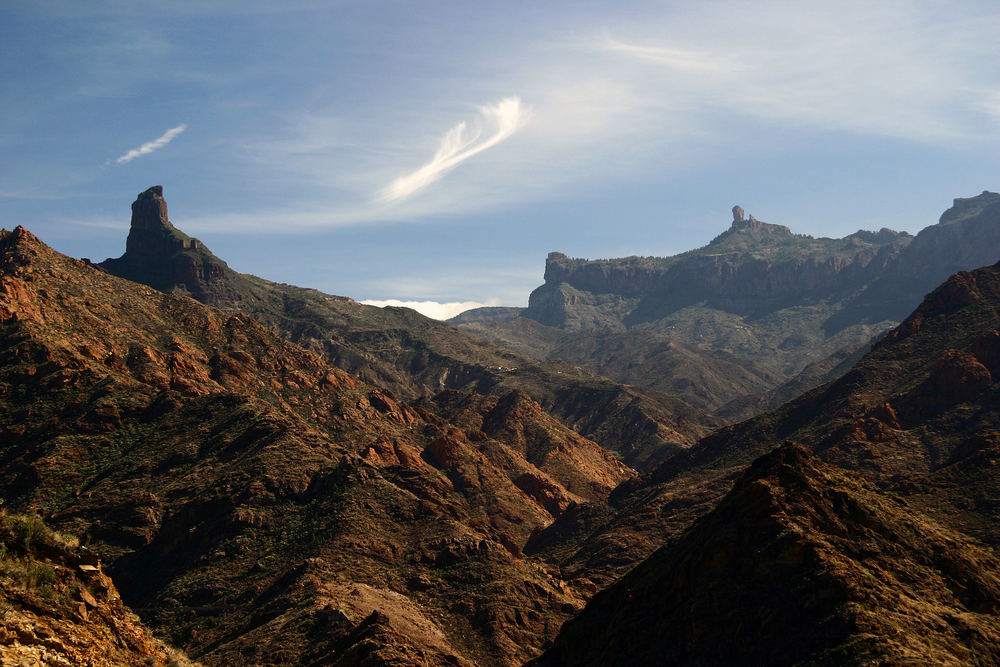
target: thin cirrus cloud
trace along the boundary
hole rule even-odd
[[[176,137],[187,129],[187,125],[183,124],[168,130],[161,136],[154,140],[147,142],[136,148],[128,151],[114,161],[119,164],[126,164],[141,156],[149,154],[167,145]]]
[[[734,69],[732,64],[718,57],[702,52],[653,46],[626,43],[607,37],[602,48],[608,51],[626,54],[645,60],[683,70],[720,71]]]
[[[378,198],[385,203],[394,203],[407,199],[438,180],[447,172],[466,160],[504,141],[524,126],[530,115],[530,111],[517,96],[502,99],[494,105],[480,107],[480,113],[471,129],[464,120],[446,133],[432,159],[415,171],[395,179],[378,193]]]

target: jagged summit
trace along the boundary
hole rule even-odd
[[[130,230],[126,245],[126,255],[147,255],[154,256],[168,253],[175,249],[198,249],[203,247],[199,241],[188,236],[173,226],[168,217],[168,207],[163,195],[163,186],[156,185],[139,194],[131,207],[132,212]]]
[[[157,229],[161,227],[173,228],[168,218],[167,205],[163,197],[163,185],[156,185],[139,194],[136,200],[132,205],[132,228]]]
[[[722,239],[730,232],[738,232],[742,231],[772,233],[776,233],[783,236],[791,236],[792,234],[789,228],[782,225],[777,225],[763,222],[757,219],[751,214],[747,214],[741,206],[737,205],[732,207],[733,220],[730,229],[715,239],[713,243]]]
[[[733,217],[732,229],[749,228],[759,228],[761,222],[757,220],[751,213],[747,219],[747,215],[744,209],[738,205],[734,205],[732,209]]]

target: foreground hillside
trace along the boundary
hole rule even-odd
[[[100,560],[95,553],[50,530],[37,517],[0,513],[0,665],[89,665],[93,667],[140,666],[179,667],[192,664],[183,654],[154,639],[148,630],[122,602],[113,583],[102,571]]]
[[[866,349],[874,337],[903,320],[929,291],[955,272],[990,264],[1000,258],[1000,194],[985,192],[976,197],[960,199],[933,224],[914,236],[885,229],[878,232],[860,231],[841,239],[815,238],[793,233],[789,228],[756,220],[735,206],[732,225],[704,247],[670,257],[633,257],[605,260],[574,259],[552,252],[545,263],[545,283],[530,294],[529,307],[520,313],[487,309],[463,314],[453,322],[464,329],[543,359],[560,359],[622,382],[659,389],[731,421],[748,417],[835,377],[838,363]]]
[[[920,307],[843,377],[767,414],[717,432],[640,480],[623,484],[611,498],[616,510],[568,513],[534,540],[534,549],[559,562],[564,571],[608,572],[607,581],[668,536],[667,543],[640,566],[592,600],[583,613],[567,625],[540,664],[638,664],[653,658],[661,664],[777,663],[842,664],[998,664],[997,637],[1000,620],[1000,571],[993,551],[1000,543],[997,508],[1000,348],[1000,265],[957,274],[926,297]]]
[[[298,347],[243,314],[227,315],[186,297],[163,294],[54,252],[22,228],[0,234],[0,493],[7,507],[45,515],[56,528],[77,534],[102,556],[124,599],[147,623],[206,664],[451,664],[513,665],[531,656],[596,589],[585,577],[569,580],[556,568],[521,551],[528,538],[572,506],[603,502],[614,487],[635,473],[604,450],[556,421],[523,392],[484,397],[456,392],[414,408]]]
[[[688,446],[720,423],[702,411],[654,388],[639,389],[616,383],[564,363],[543,362],[484,341],[408,309],[368,307],[345,298],[236,273],[198,241],[184,234],[170,222],[161,186],[154,186],[140,194],[132,206],[131,226],[124,256],[99,264],[109,272],[168,293],[188,295],[227,312],[244,312],[341,368],[404,399],[415,399],[449,389],[501,394],[517,389],[527,393],[551,414],[586,437],[619,454],[630,466],[647,467]]]
[[[799,446],[785,445],[755,462],[714,510],[590,602],[584,612],[565,625],[554,646],[531,665],[906,664],[997,664],[1000,660],[1000,562],[990,549],[922,515],[899,497],[887,495],[838,468],[823,463]]]

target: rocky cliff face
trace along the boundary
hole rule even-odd
[[[948,276],[956,272],[994,263],[1000,259],[1000,245],[997,240],[1000,223],[1000,194],[985,191],[976,197],[955,199],[952,207],[943,213],[938,224],[923,229],[893,262],[889,264],[863,293],[859,294],[851,305],[851,309],[870,308],[882,308],[895,319],[902,319],[923,296]]]
[[[700,302],[729,312],[756,317],[803,302],[822,300],[846,301],[843,308],[855,322],[872,318],[876,309],[888,307],[899,320],[919,302],[919,298],[953,272],[993,263],[1000,255],[1000,194],[985,192],[976,197],[957,200],[936,225],[927,228],[915,237],[885,229],[878,232],[860,231],[842,239],[818,239],[792,234],[787,227],[744,218],[742,210],[735,206],[732,227],[703,248],[669,258],[637,257],[607,260],[573,260],[560,253],[551,253],[546,261],[545,284],[533,293],[525,315],[552,326],[576,325],[572,311],[577,304],[613,303],[612,295],[629,301],[624,315],[613,313],[627,328],[653,322],[685,307]]]
[[[731,228],[702,249],[669,258],[637,257],[607,260],[573,260],[560,253],[550,253],[546,261],[545,284],[532,293],[525,316],[547,324],[564,325],[571,321],[570,308],[584,301],[579,295],[553,299],[566,286],[591,295],[590,300],[611,295],[634,300],[631,310],[622,319],[628,327],[657,319],[686,306],[704,301],[731,312],[757,315],[798,301],[849,295],[877,276],[913,239],[908,235],[884,230],[878,234],[861,232],[842,239],[817,239],[792,234],[787,227],[765,223],[753,218],[744,221],[736,211]]]
[[[93,667],[193,665],[183,654],[157,640],[122,601],[114,584],[104,572],[97,554],[52,531],[37,517],[0,512],[0,665],[89,665]]]

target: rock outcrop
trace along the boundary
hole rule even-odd
[[[0,512],[0,665],[89,665],[93,667],[144,666],[158,667],[192,665],[182,653],[157,640],[122,601],[113,582],[104,572],[97,554],[53,532],[37,517]]]
[[[132,280],[141,280],[161,291],[189,295],[201,301],[211,300],[221,307],[235,307],[241,302],[248,289],[224,261],[216,257],[197,239],[188,236],[176,228],[170,221],[162,186],[156,185],[139,194],[132,206],[131,224],[124,255],[116,259],[108,259],[98,264],[111,273]]]

